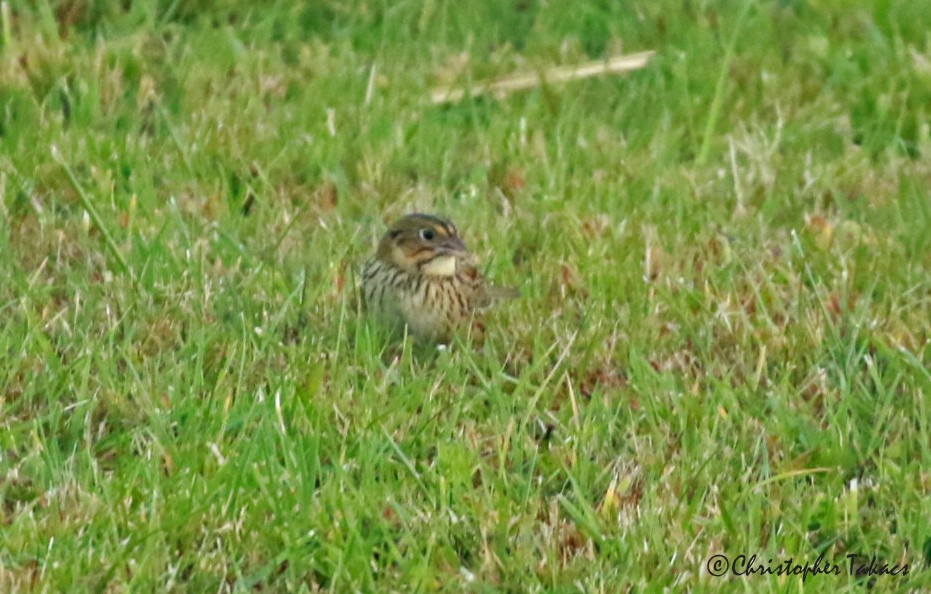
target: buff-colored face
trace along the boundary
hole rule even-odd
[[[448,221],[434,216],[416,213],[404,216],[391,225],[379,244],[378,258],[391,263],[402,269],[431,276],[451,276],[456,273],[458,260],[469,257],[469,252],[459,237],[455,226]]]

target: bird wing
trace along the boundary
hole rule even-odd
[[[462,261],[459,266],[457,273],[461,282],[469,288],[470,298],[470,305],[472,309],[483,309],[489,307],[495,300],[519,297],[520,293],[516,288],[504,287],[497,287],[489,285],[473,262]]]

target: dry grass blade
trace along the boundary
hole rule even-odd
[[[500,96],[516,91],[537,87],[545,83],[558,83],[610,74],[619,74],[643,68],[654,54],[654,50],[634,54],[615,56],[603,61],[595,61],[576,66],[566,67],[556,67],[538,72],[518,74],[496,79],[481,81],[470,87],[446,87],[435,89],[431,92],[431,103],[436,104],[459,102],[467,95],[475,96],[490,93]]]

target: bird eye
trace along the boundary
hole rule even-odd
[[[420,231],[420,236],[423,240],[428,241],[432,241],[435,237],[435,233],[433,229],[425,228]]]

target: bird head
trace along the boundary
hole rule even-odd
[[[378,258],[408,272],[414,272],[431,276],[451,276],[456,273],[458,260],[470,258],[470,253],[458,235],[456,227],[449,221],[432,215],[416,213],[406,215],[392,223],[380,242],[377,254]]]

